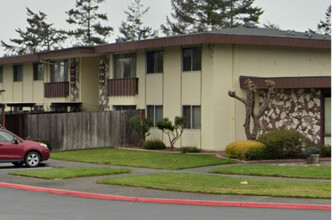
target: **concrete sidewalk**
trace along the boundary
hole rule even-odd
[[[177,171],[171,171],[129,167],[129,169],[133,170],[133,173],[120,175],[78,178],[63,180],[47,180],[23,177],[7,175],[8,172],[20,171],[30,169],[24,167],[20,168],[16,168],[10,164],[0,164],[0,182],[4,183],[17,184],[38,187],[49,188],[59,190],[66,190],[78,192],[89,193],[136,198],[165,199],[176,200],[211,201],[234,202],[265,203],[282,204],[325,205],[331,205],[331,200],[327,199],[316,199],[294,198],[283,198],[263,196],[251,196],[229,195],[223,195],[196,193],[191,193],[168,191],[148,189],[143,188],[109,185],[96,184],[97,181],[108,177],[115,177],[161,173],[177,172],[198,173],[203,173],[208,175],[207,171],[218,166],[188,169]],[[64,167],[100,167],[123,168],[119,166],[110,166],[85,163],[63,161],[51,160],[53,159],[47,161],[40,167],[33,169],[46,169]],[[287,178],[263,177],[258,177],[256,178],[273,179],[281,179],[286,180],[299,181],[299,179]],[[330,182],[330,180],[304,180],[307,181],[326,181]],[[253,175],[247,178],[254,178]],[[226,165],[218,165],[222,167]],[[211,175],[217,175],[215,174],[208,174]]]

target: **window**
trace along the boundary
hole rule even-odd
[[[192,129],[200,129],[201,127],[201,107],[199,106],[183,106],[183,116],[185,120],[185,128]]]
[[[23,65],[14,65],[13,69],[14,81],[14,82],[18,82],[23,81]]]
[[[323,133],[324,139],[324,144],[327,145],[331,145],[331,96],[330,91],[325,91],[324,98],[324,135]]]
[[[113,105],[113,110],[116,111],[125,111],[136,110],[136,106],[128,105],[115,105],[114,107]]]
[[[184,48],[183,51],[183,71],[197,71],[201,70],[201,48],[199,48],[195,47],[197,48]]]
[[[147,73],[162,73],[163,71],[163,51],[155,51],[151,52],[147,52]]]
[[[130,54],[125,54],[115,55],[114,58],[114,79],[131,78],[136,78],[136,54],[134,53]]]
[[[39,80],[43,80],[44,78],[44,64],[39,63],[35,63],[34,65],[33,63],[34,79],[35,81]]]
[[[64,82],[68,81],[68,62],[69,61],[66,60],[62,61],[52,62],[51,67],[51,82]]]
[[[12,135],[6,132],[2,131],[0,131],[0,142],[13,142],[15,140],[15,136]]]
[[[4,67],[0,66],[0,83],[4,82],[3,81],[3,68]]]
[[[153,126],[156,127],[156,122],[160,120],[162,120],[163,116],[163,107],[160,105],[148,105],[147,108],[147,118],[151,120],[153,122]]]

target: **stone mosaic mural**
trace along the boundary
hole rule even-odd
[[[79,82],[80,73],[79,66],[80,65],[79,60],[78,58],[73,58],[75,59],[70,59],[70,85],[71,101],[79,101],[80,97]]]
[[[282,129],[293,130],[297,130],[303,133],[316,143],[320,143],[321,121],[321,91],[317,89],[277,89],[271,102],[268,109],[260,119],[261,124],[260,133],[261,134],[271,130]],[[262,103],[265,92],[264,90],[260,90],[259,94],[260,98],[260,104]]]
[[[104,56],[100,58],[99,65],[99,93],[100,101],[99,99],[100,105],[100,111],[105,111],[109,110],[109,104],[108,87],[109,71],[110,69],[109,64],[110,66],[109,61],[110,57],[108,56]]]

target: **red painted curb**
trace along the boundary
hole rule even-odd
[[[81,192],[66,190],[48,188],[31,186],[16,184],[6,183],[0,182],[0,187],[24,190],[30,191],[43,192],[61,195],[72,196],[76,197],[96,199],[109,200],[120,201],[141,202],[150,203],[171,204],[188,205],[203,206],[226,207],[235,207],[258,208],[263,208],[286,209],[294,209],[317,210],[324,210],[331,211],[331,205],[319,205],[297,204],[275,203],[267,203],[245,202],[236,202],[214,201],[190,200],[164,199],[144,198],[130,197],[100,194]]]

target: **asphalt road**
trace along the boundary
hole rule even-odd
[[[83,219],[101,219],[124,220],[138,219],[147,220],[168,220],[172,219],[187,220],[211,220],[221,219],[234,220],[255,220],[264,219],[275,220],[289,219],[294,220],[331,219],[331,213],[328,211],[304,210],[265,209],[247,208],[219,207],[188,206],[180,205],[157,204],[149,203],[125,202],[99,200],[71,197],[45,193],[26,191],[4,188],[0,188],[0,220],[9,220],[13,219],[18,220],[36,220],[41,219],[56,220],[60,219],[64,220]]]

